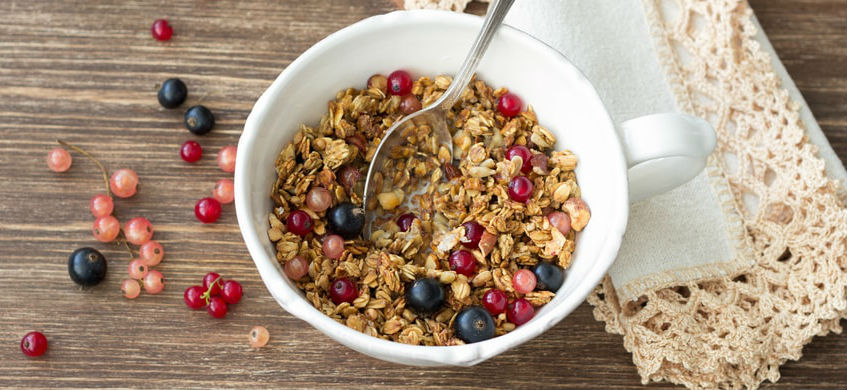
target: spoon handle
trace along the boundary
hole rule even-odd
[[[463,91],[470,81],[491,40],[508,12],[514,1],[515,0],[492,0],[488,8],[481,30],[474,43],[460,70],[454,78],[446,93],[441,97],[439,105],[445,111],[451,109],[453,105],[457,102]]]

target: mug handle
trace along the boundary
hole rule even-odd
[[[705,120],[685,114],[671,113],[663,113],[639,117],[622,123],[620,127],[620,133],[628,165],[629,193],[630,203],[666,192],[691,180],[705,168],[706,160],[715,148],[716,138],[713,127]]]

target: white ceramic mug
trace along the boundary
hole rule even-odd
[[[616,128],[599,96],[583,74],[558,52],[519,30],[503,25],[478,68],[479,77],[493,87],[506,86],[535,109],[540,123],[557,136],[556,149],[571,149],[578,157],[577,179],[592,215],[589,225],[577,235],[577,246],[564,284],[551,302],[539,309],[532,320],[509,333],[480,343],[449,347],[413,346],[374,338],[340,324],[313,308],[299,289],[286,278],[275,256],[275,247],[267,238],[268,214],[273,206],[269,194],[276,177],[273,162],[283,146],[292,140],[301,123],[316,125],[337,91],[351,86],[363,88],[369,75],[404,69],[416,76],[453,74],[459,67],[482,23],[480,17],[439,11],[400,11],[366,19],[330,35],[310,48],[288,66],[258,100],[248,118],[238,146],[235,179],[235,204],[240,228],[249,251],[268,290],[284,309],[339,342],[368,355],[388,361],[416,365],[474,365],[545,332],[577,307],[601,279],[615,259],[627,223],[629,202],[682,185],[702,170],[715,144],[714,132],[705,121],[681,114],[658,114],[631,120]]]

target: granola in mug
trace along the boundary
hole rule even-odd
[[[269,235],[285,273],[303,291],[307,300],[324,314],[356,330],[375,337],[409,344],[445,346],[476,342],[507,333],[531,319],[536,309],[550,301],[562,284],[574,250],[574,235],[585,227],[591,216],[575,179],[576,156],[569,151],[553,151],[556,140],[551,132],[539,125],[531,106],[523,110],[521,99],[504,88],[494,89],[479,80],[473,80],[447,116],[454,143],[452,154],[438,146],[425,125],[405,133],[407,143],[391,151],[391,158],[374,179],[381,190],[371,205],[362,205],[364,176],[381,138],[396,120],[436,101],[452,82],[449,76],[412,78],[402,70],[388,76],[372,75],[365,89],[350,88],[339,91],[316,127],[302,125],[291,143],[285,145],[274,163],[278,176],[270,194],[276,206],[269,215]],[[362,238],[363,208],[378,216],[369,241]]]

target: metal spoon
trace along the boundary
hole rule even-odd
[[[365,219],[366,225],[363,234],[365,239],[369,239],[372,231],[373,216],[367,216],[368,204],[382,188],[374,188],[373,175],[383,169],[391,151],[395,148],[403,144],[406,138],[404,130],[411,129],[428,124],[434,133],[436,141],[440,146],[444,146],[452,154],[452,137],[447,127],[446,114],[455,104],[470,81],[492,38],[515,0],[492,0],[489,6],[480,32],[462,66],[445,93],[435,102],[431,105],[403,118],[388,129],[377,148],[368,170],[365,185],[363,204],[366,211]]]

